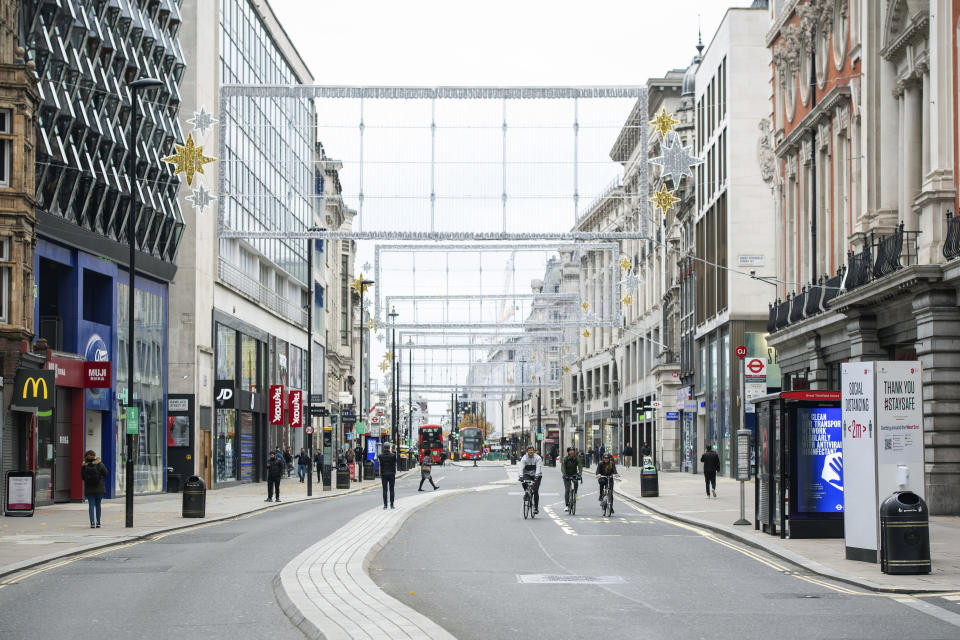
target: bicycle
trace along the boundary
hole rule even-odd
[[[524,519],[535,518],[534,497],[534,492],[535,480],[524,478],[522,481],[522,485],[524,489],[523,502],[523,515]]]
[[[604,483],[601,489],[601,505],[604,518],[613,514],[613,501],[612,494],[614,481],[614,477],[619,478],[619,476],[602,476],[607,478],[607,482]]]
[[[564,481],[569,481],[573,483],[570,492],[569,499],[566,505],[568,509],[568,513],[571,515],[575,515],[576,507],[578,496],[578,487],[580,482],[582,482],[582,477],[576,476],[563,476]]]

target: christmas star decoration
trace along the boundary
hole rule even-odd
[[[186,200],[192,203],[195,209],[197,209],[202,213],[204,208],[210,205],[211,202],[217,199],[202,184],[198,184],[198,188],[192,190],[192,194],[186,197]]]
[[[355,279],[351,286],[356,293],[362,293],[367,291],[370,285],[364,282],[364,278],[362,272],[359,277]]]
[[[582,331],[582,336],[585,338],[589,338],[591,334],[589,330],[590,329],[584,329],[583,333]]]
[[[388,352],[388,353],[385,354],[385,360],[390,361],[394,360],[393,359],[393,353]]]
[[[514,379],[513,377],[509,377],[507,380],[508,384],[512,384],[514,383]]]
[[[564,365],[563,369],[562,369],[564,373],[569,373],[570,371],[570,370],[569,366]]]
[[[639,287],[642,281],[635,273],[631,273],[622,281],[622,285],[626,288],[628,292],[636,291]]]
[[[363,270],[368,272],[371,271],[372,268],[369,262],[365,262],[362,267]]]
[[[678,185],[683,176],[693,177],[691,167],[701,164],[703,160],[692,155],[692,146],[682,146],[680,138],[676,132],[672,132],[667,141],[662,147],[662,155],[650,160],[650,163],[663,167],[661,177],[666,180],[668,175],[674,186]]]
[[[589,309],[590,305],[589,302],[585,301],[584,300],[581,304],[581,308],[585,311]]]
[[[184,145],[174,145],[176,153],[174,155],[164,158],[165,162],[175,165],[174,174],[180,174],[184,172],[188,186],[192,186],[193,179],[196,173],[204,174],[203,166],[208,163],[216,161],[216,158],[205,156],[203,154],[203,147],[195,144],[191,133],[189,134]]]
[[[389,364],[385,361],[380,362],[380,367],[381,371],[386,372],[389,368]]]
[[[633,300],[632,296],[628,293],[621,301],[623,305],[628,306],[632,304]]]
[[[367,328],[371,330],[376,331],[376,324],[374,319],[370,318],[367,322],[366,324]]]
[[[569,345],[565,345],[564,344],[563,349],[564,352],[569,351]]]
[[[659,131],[662,137],[665,137],[680,122],[667,113],[665,108],[661,108],[661,110],[654,119],[649,122],[649,124]]]
[[[384,334],[380,333],[378,333],[377,336],[376,335],[378,341],[382,343],[384,340],[385,339]]]
[[[679,200],[674,194],[675,192],[666,188],[666,185],[661,185],[660,191],[659,189],[650,200],[661,213],[665,214],[672,209]]]
[[[625,257],[620,260],[619,265],[620,269],[624,271],[628,271],[632,266],[632,262],[627,258]]]
[[[206,129],[219,122],[216,118],[215,120],[210,113],[206,112],[205,106],[201,106],[200,112],[193,112],[193,118],[187,120],[188,123],[193,125],[194,131],[197,131],[201,135],[205,134]]]

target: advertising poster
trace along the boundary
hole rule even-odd
[[[844,503],[841,410],[837,408],[798,408],[797,413],[797,424],[799,432],[799,449],[797,453],[798,511],[802,513],[843,513]]]
[[[26,511],[33,510],[33,486],[34,478],[30,475],[24,474],[22,475],[8,475],[7,480],[7,504],[6,506],[8,511]]]
[[[844,525],[846,552],[848,558],[857,559],[863,551],[870,552],[862,557],[874,561],[878,540],[878,520],[876,487],[874,366],[873,362],[842,363],[841,376],[841,403],[843,434],[845,511],[844,516]]]
[[[878,498],[880,502],[898,489],[897,478],[897,467],[902,464],[908,467],[910,480],[909,489],[922,497],[924,493],[922,385],[922,372],[919,362],[913,361],[876,363],[876,435]]]
[[[168,447],[189,447],[191,430],[190,417],[181,415],[179,416],[168,416]]]

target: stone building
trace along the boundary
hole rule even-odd
[[[960,226],[956,215],[958,168],[956,26],[960,13],[960,3],[950,0],[784,0],[771,3],[766,43],[772,53],[774,171],[769,174],[777,202],[778,292],[768,314],[769,343],[777,349],[785,389],[839,389],[841,362],[865,360],[919,360],[922,365],[926,495],[932,513],[960,515],[960,392],[956,383],[960,369],[960,260]]]

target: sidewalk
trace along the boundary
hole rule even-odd
[[[380,485],[380,479],[351,484],[351,489],[323,491],[321,484],[314,482],[312,498],[306,496],[306,483],[301,484],[295,474],[285,479],[280,484],[281,503],[266,503],[267,482],[250,483],[207,492],[205,518],[185,518],[181,517],[182,493],[176,493],[136,496],[134,507],[134,528],[125,528],[125,498],[104,500],[102,504],[102,529],[89,528],[87,503],[64,503],[38,508],[33,517],[2,517],[0,531],[0,577],[57,558],[134,540],[165,531],[199,525],[300,501],[321,499],[355,492]]]
[[[916,593],[960,590],[960,517],[934,516],[930,522],[932,573],[928,575],[890,575],[882,573],[878,564],[845,560],[844,539],[783,539],[755,530],[753,525],[754,505],[754,490],[752,482],[745,485],[745,517],[752,522],[750,526],[734,526],[733,522],[739,518],[739,483],[729,478],[717,478],[717,499],[706,498],[703,475],[677,472],[659,473],[659,498],[640,498],[640,469],[633,468],[629,470],[620,469],[623,481],[616,486],[618,492],[656,512],[674,519],[718,532],[764,550],[818,574],[877,591]]]

